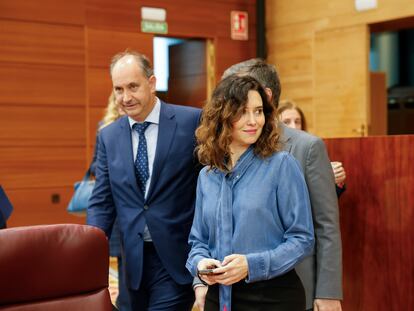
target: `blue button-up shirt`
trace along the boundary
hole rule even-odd
[[[197,263],[204,258],[214,258],[222,261],[225,256],[232,254],[245,254],[248,262],[248,276],[245,282],[252,282],[270,279],[282,274],[292,269],[296,263],[313,251],[314,236],[309,197],[304,178],[299,166],[295,159],[289,154],[285,152],[278,152],[267,158],[263,159],[255,155],[251,147],[240,158],[236,165],[230,173],[225,173],[216,169],[210,170],[206,167],[201,171],[198,179],[195,215],[189,239],[191,249],[186,266],[193,275],[197,275]]]

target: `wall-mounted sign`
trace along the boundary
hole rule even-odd
[[[357,11],[362,11],[369,10],[377,8],[377,0],[355,0],[355,7]]]
[[[145,7],[141,7],[141,19],[145,20],[158,21],[166,21],[166,10],[161,8]]]
[[[248,40],[248,13],[244,11],[231,11],[231,38],[234,40]]]
[[[141,32],[150,33],[167,34],[168,32],[168,26],[166,22],[162,22],[152,21],[142,20],[141,23]]]
[[[168,34],[168,25],[166,21],[166,9],[147,7],[141,7],[141,32],[149,33]]]

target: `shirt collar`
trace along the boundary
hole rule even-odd
[[[252,145],[250,145],[248,149],[241,155],[237,162],[235,166],[233,167],[232,172],[234,174],[240,175],[241,174],[250,166],[251,162],[255,155],[254,152],[254,146]]]
[[[161,103],[158,97],[156,97],[156,101],[154,106],[152,110],[145,120],[143,120],[154,124],[159,124],[160,112],[161,107]],[[134,120],[130,117],[128,117],[129,124],[131,129],[134,124],[139,122]]]

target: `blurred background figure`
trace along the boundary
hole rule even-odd
[[[290,100],[281,100],[277,112],[279,120],[284,123],[288,127],[300,130],[307,131],[307,124],[305,116],[303,112],[300,108],[294,101]],[[346,173],[344,168],[341,162],[335,161],[331,163],[335,178],[336,190],[338,198],[339,198],[346,188],[345,185]]]
[[[6,228],[7,226],[6,220],[7,222],[7,220],[10,216],[13,210],[13,207],[1,185],[0,186],[0,229]]]
[[[110,256],[117,258],[118,276],[118,295],[115,303],[118,310],[123,311],[127,311],[131,310],[128,294],[128,291],[126,287],[124,274],[123,269],[123,263],[121,253],[120,239],[120,235],[118,221],[116,220],[113,226],[111,237],[109,241]],[[125,114],[121,108],[116,104],[114,93],[112,92],[108,99],[108,103],[103,119],[99,122],[98,127],[98,132],[102,129],[118,119]],[[90,169],[91,169],[91,174],[95,176],[97,160],[98,149],[98,135],[96,135],[96,141],[94,153],[93,158]]]

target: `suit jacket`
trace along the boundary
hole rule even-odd
[[[191,283],[192,277],[184,266],[189,252],[188,237],[192,223],[194,211],[196,182],[200,166],[194,157],[195,131],[198,125],[201,111],[195,108],[172,105],[161,102],[158,137],[151,181],[146,200],[137,183],[134,167],[130,127],[126,115],[100,131],[96,173],[96,184],[89,203],[86,223],[101,228],[109,237],[115,216],[118,217],[121,239],[121,247],[125,264],[127,285],[131,288],[137,290],[141,282],[143,263],[143,234],[145,225],[147,225],[157,252],[166,270],[177,283],[182,284]]]
[[[118,259],[121,255],[121,252],[120,237],[118,221],[116,220],[115,219],[109,241],[109,255],[112,257],[118,257]],[[99,143],[99,135],[98,135],[100,127],[102,126],[102,122],[101,120],[98,124],[97,128],[98,128],[96,135],[96,141],[93,156],[92,161],[89,167],[91,173],[94,177],[96,175],[97,159]]]
[[[5,228],[7,219],[9,218],[13,210],[13,207],[8,198],[5,192],[1,186],[0,187],[0,229]]]
[[[284,144],[284,149],[292,154],[298,161],[302,168],[308,188],[310,197],[315,235],[315,248],[313,254],[302,261],[295,267],[298,274],[305,288],[306,296],[306,309],[313,308],[313,298],[321,298],[342,299],[342,251],[340,231],[338,203],[335,188],[334,176],[324,143],[321,139],[302,131],[291,129],[280,123],[282,130],[282,136],[281,140]]]

